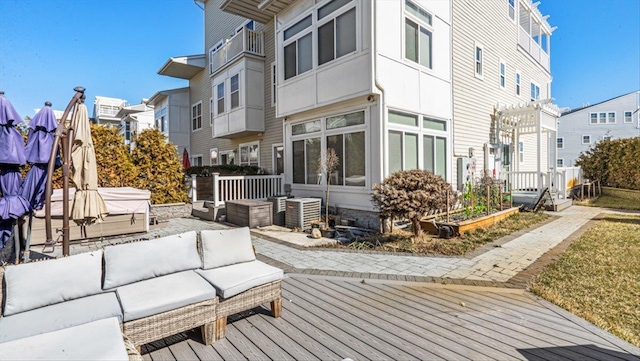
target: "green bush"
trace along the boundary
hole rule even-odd
[[[201,166],[194,166],[187,168],[184,172],[185,176],[190,176],[192,174],[196,174],[199,176],[209,176],[214,173],[218,173],[222,176],[241,175],[255,175],[268,174],[265,170],[257,166],[241,165],[227,164],[229,165]]]
[[[604,140],[599,142],[586,151],[581,153],[575,165],[582,167],[584,176],[590,180],[599,181],[602,185],[606,186],[636,190],[640,190],[640,137],[611,140]]]
[[[412,170],[395,172],[380,183],[373,186],[374,193],[371,198],[380,213],[380,217],[384,219],[407,219],[412,222],[414,234],[419,236],[422,232],[419,220],[430,210],[445,210],[447,203],[447,190],[449,195],[449,204],[454,205],[457,196],[451,189],[451,185],[441,177],[427,171],[417,170]]]

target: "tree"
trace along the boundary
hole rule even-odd
[[[325,155],[324,160],[321,154],[318,158],[318,165],[317,174],[326,174],[326,190],[325,213],[325,226],[329,226],[329,195],[330,189],[331,175],[339,164],[340,161],[334,149],[332,148],[328,148]]]
[[[603,185],[613,187],[640,190],[640,137],[611,140],[604,140],[599,142],[586,151],[581,153],[575,164],[581,167],[585,178],[595,181],[600,181]]]
[[[142,131],[136,138],[136,147],[132,154],[133,161],[139,172],[137,184],[137,188],[147,189],[151,191],[151,203],[156,204],[180,202],[186,202],[187,198],[182,169],[182,164],[180,159],[177,154],[175,145],[167,141],[164,135],[157,128],[150,128]]]
[[[444,210],[447,205],[447,194],[449,198],[449,204],[453,205],[456,197],[449,184],[441,177],[427,171],[415,169],[406,171],[401,171],[394,173],[380,183],[373,186],[374,193],[372,199],[382,219],[407,219],[412,222],[414,235],[421,236],[422,232],[419,220],[430,210]]]
[[[119,187],[134,186],[139,172],[133,162],[128,146],[124,144],[124,138],[115,127],[110,128],[93,124],[91,126],[93,143],[94,142],[99,182],[99,187]]]

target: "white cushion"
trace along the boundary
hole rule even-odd
[[[0,344],[0,353],[2,360],[124,360],[128,360],[128,356],[117,318],[109,318],[81,325]]]
[[[197,248],[197,236],[195,230],[191,232],[145,241],[106,247],[104,251],[105,264],[104,289],[109,289],[159,276],[203,267]]]
[[[122,311],[115,292],[107,292],[100,294],[76,299],[0,318],[0,343],[36,335],[83,324],[102,319],[115,317],[122,323]]]
[[[4,316],[10,315],[70,300],[101,293],[102,261],[102,251],[96,251],[53,260],[28,263],[16,266],[8,266],[5,271],[4,278],[6,285]]]
[[[201,231],[202,246],[203,250],[204,269],[209,269],[231,265],[239,263],[252,261],[256,260],[251,241],[250,232],[248,227],[243,228],[220,230],[205,230]]]
[[[125,322],[138,319],[176,309],[207,300],[213,299],[217,296],[215,289],[193,271],[182,272],[155,278],[120,287],[116,291],[123,310]]]
[[[255,287],[273,282],[282,279],[284,274],[281,269],[268,265],[260,261],[256,260],[255,261],[242,263],[208,270],[197,270],[195,271],[214,286],[219,296],[223,298],[229,298]]]

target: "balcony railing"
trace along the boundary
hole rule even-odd
[[[540,64],[549,72],[550,67],[549,56],[533,38],[529,34],[522,26],[519,26],[519,45],[525,50]]]
[[[210,50],[209,59],[210,74],[214,73],[223,66],[233,60],[241,54],[244,53],[252,54],[260,56],[264,56],[264,40],[263,33],[252,30],[244,27],[242,30],[226,41],[223,46],[216,50]]]

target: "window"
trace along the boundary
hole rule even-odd
[[[562,158],[558,158],[557,161],[557,167],[564,167],[564,159]]]
[[[631,123],[632,121],[632,112],[630,111],[625,111],[624,114],[624,123]]]
[[[608,140],[612,140],[612,136],[606,135],[601,138],[606,141]]]
[[[223,113],[224,113],[225,108],[224,93],[225,92],[224,87],[224,82],[219,84],[216,87],[217,110],[216,114],[219,115]]]
[[[540,89],[539,85],[533,82],[531,82],[531,90],[530,95],[531,101],[535,101],[540,99]]]
[[[557,140],[557,149],[564,149],[564,138],[560,137],[558,137]]]
[[[518,146],[519,154],[519,163],[524,163],[524,142],[519,142]]]
[[[515,0],[507,0],[508,4],[508,15],[510,19],[515,21]]]
[[[202,102],[195,103],[197,104],[192,105],[192,130],[197,130],[202,128]]]
[[[598,122],[598,113],[590,113],[590,124],[597,124]]]
[[[214,107],[213,98],[210,98],[210,126],[213,126],[214,111]]]
[[[219,164],[224,165],[231,165],[235,164],[235,153],[234,149],[229,151],[223,151],[219,152]]]
[[[599,123],[601,124],[605,124],[607,121],[607,113],[603,112],[599,113]]]
[[[405,12],[407,17],[405,19],[405,57],[410,60],[420,64],[428,68],[432,69],[432,16],[427,12],[410,1],[405,0]]]
[[[129,144],[131,140],[131,123],[128,121],[126,121],[125,124],[125,144]]]
[[[366,146],[366,114],[363,110],[345,114],[330,116],[297,124],[291,126],[292,139],[293,183],[302,184],[323,184],[324,177],[328,176],[332,185],[356,187],[366,187],[366,159],[367,155]],[[329,175],[323,174],[320,165],[321,157],[325,157],[327,149],[332,149],[336,152],[339,162],[335,170]],[[278,152],[275,146],[273,152]]]
[[[214,148],[210,150],[210,165],[218,165],[218,149],[216,148]]]
[[[421,169],[429,171],[446,179],[447,175],[447,142],[448,138],[446,121],[428,117],[394,111],[389,111],[388,116],[389,125],[388,140],[388,168],[389,174],[402,170]]]
[[[515,81],[515,87],[516,95],[519,96],[520,96],[521,92],[521,76],[520,72],[516,72]]]
[[[259,166],[259,145],[256,141],[255,143],[240,144],[239,148],[240,152],[240,160],[239,165],[248,165]]]
[[[591,139],[590,135],[582,135],[582,144],[589,144],[591,143]]]
[[[284,31],[284,78],[285,80],[312,69],[312,33],[310,28],[312,24],[312,16],[309,15]]]
[[[231,109],[233,109],[239,107],[240,103],[239,88],[239,74],[236,74],[230,78],[230,91]]]
[[[277,67],[275,62],[274,61],[271,65],[271,102],[272,106],[276,105],[277,82]]]
[[[483,47],[478,44],[476,44],[475,49],[475,76],[479,78],[483,78]]]
[[[281,144],[276,144],[272,146],[273,148],[273,158],[272,162],[273,166],[273,170],[274,174],[278,175],[284,173],[284,146]]]
[[[499,68],[500,78],[499,83],[500,81],[500,88],[505,89],[506,87],[506,64],[505,62],[501,60],[499,64]]]
[[[166,106],[155,113],[155,127],[161,131],[161,132],[166,133],[168,130],[167,109]]]
[[[202,166],[203,159],[202,155],[193,155],[191,159],[191,166]]]
[[[608,113],[608,117],[607,119],[608,123],[616,123],[616,113],[614,112],[610,112]]]
[[[245,23],[237,28],[236,27],[235,34],[236,34],[240,32],[245,28],[252,30],[255,30],[255,22],[252,20],[246,20]]]
[[[318,45],[318,66],[345,55],[356,51],[356,10],[354,6],[345,11],[338,12],[338,9],[351,2],[351,0],[334,0],[318,9],[317,13],[318,23],[317,37]],[[328,19],[328,16],[335,12],[335,17]]]

